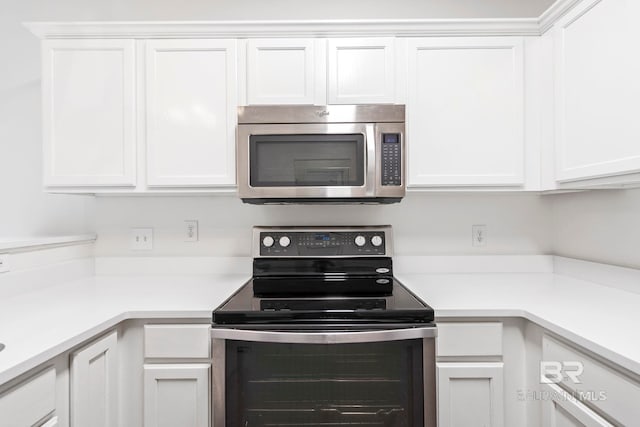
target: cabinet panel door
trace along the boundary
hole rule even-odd
[[[147,179],[148,186],[214,186],[235,185],[235,128],[237,108],[236,53],[235,40],[151,40],[146,45]]]
[[[543,384],[543,424],[548,427],[614,427],[608,422],[574,398],[573,396],[554,384]]]
[[[637,54],[638,36],[636,19],[640,14],[640,1],[615,1],[587,0],[582,2],[563,17],[554,25],[556,128],[556,180],[567,181],[606,176],[640,171],[640,89],[638,82],[640,74],[640,58]]]
[[[44,180],[44,184],[50,186],[135,186],[135,147],[134,42],[130,40],[44,40],[43,45],[43,75],[42,80],[43,104]]]
[[[438,379],[438,427],[469,427],[474,426],[497,427],[503,426],[504,413],[503,408],[503,363],[437,363]]]
[[[38,424],[38,422],[56,410],[56,369],[51,367],[22,382],[5,393],[0,394],[0,426],[30,426]]]
[[[394,38],[388,38],[352,39],[329,39],[328,44],[328,70],[329,104],[390,103],[395,102],[395,59]]]
[[[146,364],[144,368],[144,427],[207,427],[209,423],[209,364],[178,364],[156,365]]]
[[[410,186],[494,186],[523,185],[524,179],[523,43],[520,37],[487,37],[483,38],[434,38],[409,40],[408,105],[408,182]]]
[[[322,57],[317,55],[324,53],[324,40],[304,39],[252,39],[247,41],[247,101],[249,105],[262,104],[316,104],[323,98],[317,93],[324,90],[326,76],[323,70],[325,63]]]
[[[71,354],[71,426],[110,427],[117,426],[118,375],[117,368],[117,331],[110,334],[92,343],[88,346]]]

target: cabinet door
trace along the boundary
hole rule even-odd
[[[135,186],[135,177],[134,81],[134,42],[130,40],[88,40],[43,40],[43,74],[42,78],[43,106],[44,182],[47,186]]]
[[[393,103],[395,99],[395,60],[394,38],[386,38],[356,39],[352,38],[344,39],[329,39],[328,44],[328,72],[329,104],[389,103]]]
[[[504,415],[503,410],[503,363],[437,363],[438,381],[438,427],[502,427]]]
[[[637,54],[638,45],[637,18],[640,14],[640,1],[615,1],[587,0],[581,2],[554,25],[555,75],[556,177],[559,182],[607,176],[640,171],[640,122],[638,118],[640,111],[640,87],[638,80],[640,73],[640,58]]]
[[[144,427],[207,427],[209,423],[209,364],[176,364],[158,365],[146,364],[144,368]]]
[[[0,394],[0,426],[29,426],[38,425],[39,421],[55,413],[56,409],[56,369],[51,367],[37,374],[14,387],[5,393]]]
[[[228,186],[235,184],[235,128],[237,108],[236,53],[235,40],[153,40],[146,42],[146,95],[147,185],[152,186]]]
[[[408,95],[408,185],[413,186],[514,186],[524,184],[523,41],[518,37],[495,37],[473,38],[449,38],[412,39],[408,41],[409,68],[407,85]]]
[[[573,396],[554,384],[543,384],[543,391],[541,395],[543,404],[543,425],[549,427],[614,427],[608,422],[574,398]]]
[[[252,39],[247,42],[247,101],[248,105],[263,104],[314,104],[323,103],[326,80],[324,52],[326,51],[324,39]]]
[[[117,414],[118,388],[117,355],[117,332],[114,332],[71,354],[71,426],[114,427],[118,426]]]

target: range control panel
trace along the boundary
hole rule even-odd
[[[400,186],[402,183],[402,167],[401,134],[397,133],[382,133],[381,156],[381,166],[382,170],[381,183],[382,186]]]
[[[262,229],[257,232],[257,245],[259,245],[259,256],[268,257],[324,257],[347,256],[391,256],[387,252],[387,230],[383,229],[371,230],[312,230],[298,231],[294,229]]]

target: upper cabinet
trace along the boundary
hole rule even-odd
[[[339,39],[287,38],[249,39],[246,43],[246,52],[245,69],[239,71],[246,73],[246,95],[241,97],[248,105],[267,104],[309,104],[313,105],[340,104],[394,103],[396,99],[395,82],[395,38],[349,38]]]
[[[555,64],[555,179],[561,183],[570,183],[576,181],[616,175],[640,172],[640,83],[640,58],[637,54],[638,44],[637,20],[640,15],[640,2],[634,1],[599,0],[584,0],[557,21],[553,29]]]
[[[235,129],[237,100],[235,40],[151,40],[145,44],[146,67],[145,74],[146,97],[145,101],[146,121],[147,186],[193,187],[235,185]]]
[[[521,37],[457,37],[453,38],[429,38],[409,39],[407,49],[408,61],[407,86],[407,137],[409,166],[408,173],[408,185],[416,187],[465,186],[522,186],[524,182],[524,125],[523,42]]]
[[[374,38],[360,39],[356,38],[342,39],[328,39],[328,104],[390,103],[394,103],[396,99],[395,92],[395,59],[394,38]]]
[[[325,40],[290,38],[284,39],[252,39],[247,41],[246,59],[247,87],[246,85],[247,104],[251,105],[262,104],[315,104],[322,102],[326,85],[325,81],[326,77],[323,54],[325,50]]]
[[[44,40],[42,48],[43,73],[42,78],[43,106],[44,182],[46,186],[132,186],[136,185],[135,92],[135,67],[134,42],[130,40],[88,40]]]
[[[296,104],[300,105],[406,103],[407,185],[419,191],[465,190],[536,191],[628,186],[640,184],[640,83],[640,67],[635,20],[640,14],[640,3],[627,0],[580,0],[556,4],[538,20],[475,20],[448,22],[433,20],[349,21],[242,23],[55,23],[27,24],[43,40],[43,99],[44,185],[52,192],[136,193],[233,192],[235,184],[235,132],[238,105]]]

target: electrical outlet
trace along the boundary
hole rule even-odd
[[[188,242],[194,242],[198,241],[198,221],[196,220],[185,220],[185,241]]]
[[[486,246],[486,237],[487,239],[486,233],[487,233],[486,229],[486,225],[472,225],[472,246],[477,247],[481,247]]]
[[[0,255],[0,273],[10,272],[9,259],[9,255],[7,254],[4,254]]]
[[[153,229],[149,228],[136,228],[131,230],[131,250],[153,250]]]

